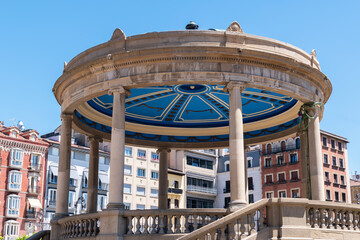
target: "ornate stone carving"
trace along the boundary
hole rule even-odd
[[[113,40],[125,40],[126,38],[125,34],[124,33],[120,28],[116,28],[114,31],[112,36],[110,40],[112,41]]]
[[[243,33],[243,31],[239,23],[235,21],[233,22],[229,25],[229,26],[226,31],[238,32]]]

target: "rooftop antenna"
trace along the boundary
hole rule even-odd
[[[25,129],[25,127],[22,121],[20,120],[19,122],[18,120],[17,127],[22,131],[26,130]]]

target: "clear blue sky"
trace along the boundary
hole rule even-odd
[[[321,124],[321,129],[346,137],[349,141],[349,159],[351,171],[360,170],[360,140],[359,136],[360,106],[360,81],[357,72],[360,67],[360,13],[360,1],[312,1],[279,1],[275,0],[253,1],[184,1],[63,1],[0,1],[0,102],[0,119],[7,125],[12,125],[14,121],[22,120],[27,128],[36,129],[41,134],[53,131],[60,123],[60,108],[51,91],[53,84],[62,73],[64,61],[70,61],[74,56],[90,47],[109,40],[115,28],[120,27],[127,36],[154,31],[182,30],[189,21],[193,20],[203,29],[213,28],[224,29],[233,21],[238,21],[246,33],[269,37],[289,43],[301,48],[308,52],[315,48],[323,71],[333,83],[333,92],[325,108],[325,114]]]

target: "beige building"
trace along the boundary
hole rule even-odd
[[[169,168],[168,171],[168,208],[184,208],[186,207],[185,200],[186,199],[185,195],[185,191],[184,191],[186,183],[185,180],[185,175],[183,171],[178,170]]]

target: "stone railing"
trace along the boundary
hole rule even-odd
[[[95,238],[98,234],[99,232],[100,218],[98,213],[94,213],[92,214],[86,214],[76,215],[60,219],[60,220],[57,221],[61,228],[60,233],[60,239],[64,239],[89,238],[93,237]]]
[[[127,230],[126,235],[138,235],[161,234],[174,234],[189,233],[221,218],[226,215],[226,209],[171,209],[167,210],[126,210],[123,217],[127,218]]]
[[[253,234],[261,230],[267,226],[264,224],[266,209],[269,199],[263,199],[242,209],[236,211],[193,232],[177,239],[179,240],[204,239],[242,239],[243,236],[248,236]]]

